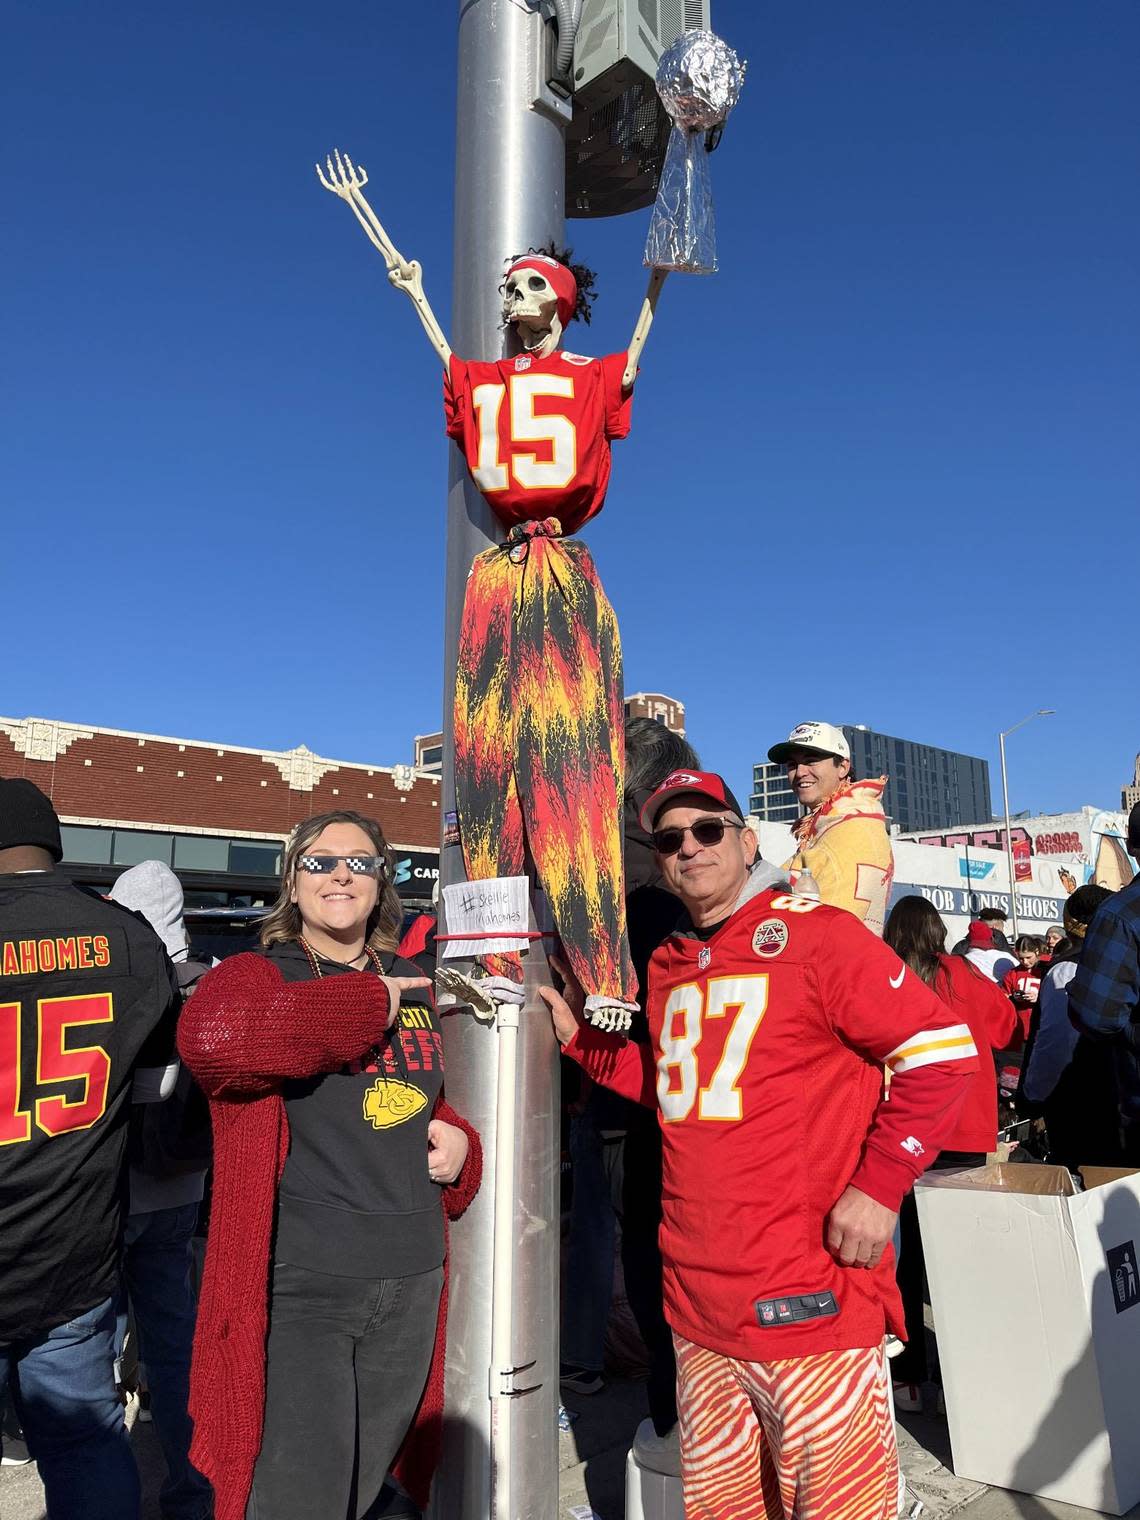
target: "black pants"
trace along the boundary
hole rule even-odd
[[[267,1354],[265,1424],[245,1520],[357,1520],[376,1498],[419,1404],[430,1366],[442,1281],[442,1267],[409,1277],[373,1280],[331,1276],[282,1263],[273,1269]]]
[[[661,1136],[656,1110],[642,1108],[630,1118],[625,1141],[621,1254],[626,1295],[650,1357],[647,1397],[654,1428],[659,1437],[667,1434],[677,1422],[676,1393],[676,1369],[672,1335],[664,1316],[662,1296],[662,1262],[658,1240],[661,1219],[662,1169]]]
[[[907,1336],[906,1348],[888,1363],[893,1382],[921,1384],[928,1378],[927,1344],[924,1309],[926,1294],[925,1263],[914,1193],[907,1192],[900,1210],[900,1248],[896,1277],[903,1304]],[[930,1170],[954,1170],[985,1165],[985,1154],[945,1151],[936,1158]]]

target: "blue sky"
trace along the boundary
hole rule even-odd
[[[1135,86],[1140,10],[1133,0],[957,0],[953,3],[714,0],[714,26],[750,60],[746,90],[713,163],[722,272],[713,280],[671,279],[644,359],[630,440],[617,446],[607,510],[586,532],[624,633],[627,688],[679,695],[703,758],[744,789],[753,761],[802,717],[850,721],[991,758],[996,797],[996,733],[1041,705],[1058,709],[1010,740],[1011,806],[1036,810],[1115,804],[1140,742],[1135,614],[1140,388],[1140,95]],[[410,760],[412,735],[439,725],[446,456],[436,362],[351,218],[316,186],[312,161],[339,142],[370,167],[375,204],[404,253],[418,258],[446,326],[450,287],[454,56],[451,0],[407,8],[371,0],[89,4],[10,0],[4,134],[8,212],[0,256],[6,300],[0,468],[4,497],[6,656],[0,669],[0,711],[375,761]],[[576,251],[600,272],[595,322],[572,346],[604,353],[627,343],[644,283],[646,213],[567,227]]]

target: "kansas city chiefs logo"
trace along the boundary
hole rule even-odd
[[[419,1089],[399,1079],[381,1077],[372,1084],[363,1095],[363,1117],[377,1130],[386,1129],[405,1122],[423,1109],[428,1101],[426,1095]]]
[[[685,771],[677,771],[670,774],[662,784],[662,788],[680,785],[688,785],[695,786],[701,783],[701,777]]]

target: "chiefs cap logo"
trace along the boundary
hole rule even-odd
[[[704,778],[685,771],[675,771],[669,775],[661,785],[659,790],[680,785],[698,786],[702,784]]]
[[[786,924],[779,918],[770,918],[762,921],[755,929],[752,940],[752,949],[758,957],[769,959],[779,956],[786,949],[789,939],[789,932]]]

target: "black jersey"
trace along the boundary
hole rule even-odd
[[[79,890],[58,872],[0,875],[0,1343],[25,1338],[60,1325],[102,1302],[114,1291],[122,1217],[125,1152],[132,1083],[136,1068],[173,1062],[179,994],[173,970],[158,936],[132,912]]]

